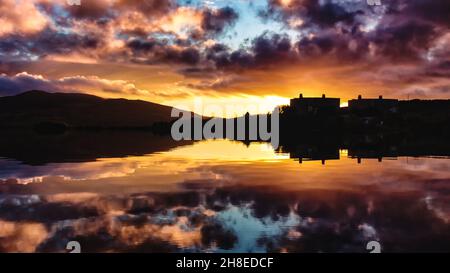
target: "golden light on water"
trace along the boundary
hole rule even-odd
[[[209,140],[205,141],[199,142],[191,146],[179,148],[166,153],[165,155],[176,158],[179,157],[198,162],[202,160],[213,160],[217,162],[232,161],[276,161],[289,159],[289,154],[276,153],[271,146],[270,143],[251,143],[248,147],[244,143],[225,140]]]

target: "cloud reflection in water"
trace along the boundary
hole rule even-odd
[[[381,240],[384,251],[446,251],[450,249],[449,160],[428,158],[412,159],[401,158],[380,163],[375,160],[369,160],[360,165],[345,156],[324,166],[319,162],[305,162],[301,165],[284,155],[277,154],[262,144],[251,144],[248,148],[242,144],[224,141],[212,141],[145,156],[100,159],[92,162],[74,163],[53,163],[42,166],[30,166],[7,160],[1,172],[0,189],[0,252],[64,252],[67,241],[78,240],[84,252],[339,252],[365,252],[365,243],[369,240]]]

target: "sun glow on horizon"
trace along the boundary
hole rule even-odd
[[[274,95],[264,96],[243,95],[241,96],[215,97],[204,96],[197,98],[169,101],[162,102],[163,104],[172,106],[176,108],[193,112],[205,116],[231,118],[241,116],[247,113],[254,114],[265,114],[273,111],[275,107],[289,104],[289,98]]]

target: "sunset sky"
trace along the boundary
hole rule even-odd
[[[69,6],[66,0],[0,0],[0,96],[12,95],[32,89],[60,92],[83,92],[104,97],[141,99],[173,106],[190,105],[195,98],[220,104],[259,103],[268,109],[276,105],[288,103],[288,99],[302,93],[306,96],[318,96],[324,93],[328,96],[340,97],[345,101],[361,94],[367,97],[382,96],[396,98],[450,98],[450,0],[382,0],[382,6],[370,6],[363,0],[172,0],[81,0],[81,6]]]

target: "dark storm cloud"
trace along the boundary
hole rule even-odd
[[[210,48],[207,55],[207,58],[215,63],[218,68],[243,68],[262,67],[283,62],[295,60],[296,56],[292,48],[292,42],[288,36],[271,33],[266,32],[254,39],[250,48],[231,51],[226,47],[220,44]]]
[[[226,7],[216,10],[206,10],[203,12],[202,29],[208,32],[217,33],[221,33],[225,28],[227,26],[234,23],[238,19],[239,15],[235,10],[230,7]]]
[[[201,58],[201,54],[199,50],[193,47],[182,47],[180,48],[170,45],[166,42],[153,39],[149,39],[145,40],[143,39],[137,38],[132,40],[127,43],[127,47],[132,50],[131,51],[135,59],[135,60],[142,59],[146,62],[151,63],[165,62],[172,63],[178,63],[190,65],[194,65],[200,62]]]
[[[40,32],[29,36],[17,35],[12,35],[0,39],[0,55],[12,56],[16,58],[25,60],[35,57],[44,57],[50,54],[64,54],[79,50],[93,50],[99,46],[103,42],[101,37],[95,34],[88,34],[82,35],[75,33],[68,33],[58,32],[48,28],[47,28]]]
[[[376,45],[380,56],[396,59],[405,59],[414,60],[415,58],[419,58],[430,48],[437,37],[439,37],[439,33],[435,26],[429,23],[425,23],[416,21],[408,21],[399,25],[388,24],[384,24],[377,28],[377,29],[368,39]]]
[[[283,4],[283,1],[279,0],[269,0],[269,6],[267,10],[261,12],[262,17],[272,17],[287,21],[291,18],[299,18],[303,20],[305,25],[310,26],[316,26],[324,28],[331,27],[340,22],[347,24],[354,24],[356,20],[356,16],[364,14],[365,12],[361,3],[353,1],[340,1],[342,2],[327,0],[323,1],[313,0],[291,0],[288,5]]]
[[[138,37],[127,42],[127,47],[131,49],[135,52],[148,52],[155,48],[158,44],[161,44],[159,42],[153,39],[147,40],[139,39]]]
[[[360,14],[364,13],[362,10],[350,11],[347,10],[343,7],[336,4],[330,2],[323,5],[318,5],[316,1],[308,0],[310,1],[306,1],[306,15],[309,20],[311,24],[316,24],[320,26],[328,27],[340,22],[351,24],[355,23],[355,17]]]
[[[181,51],[174,50],[166,52],[166,58],[169,60],[179,61],[182,63],[193,65],[197,64],[200,60],[200,53],[197,49],[193,48],[188,48]]]
[[[254,54],[257,63],[272,62],[276,62],[277,59],[281,58],[285,58],[291,49],[291,42],[288,36],[283,36],[276,34],[269,36],[265,34],[258,37],[253,41],[253,46],[252,50]]]

